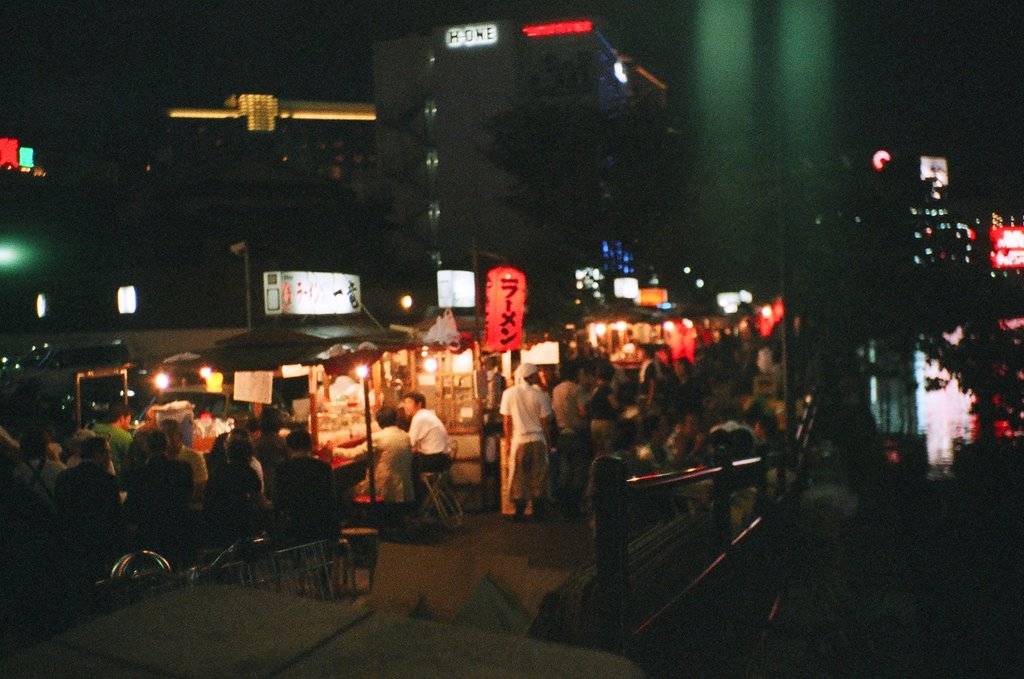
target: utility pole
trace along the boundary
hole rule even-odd
[[[232,254],[243,257],[244,269],[244,286],[245,294],[246,326],[247,330],[252,330],[252,307],[250,277],[250,258],[249,249],[246,241],[240,241],[229,246]]]

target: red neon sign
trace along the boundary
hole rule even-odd
[[[876,171],[881,172],[884,168],[892,159],[891,153],[884,149],[880,149],[875,152],[872,158],[872,165]]]
[[[992,251],[990,255],[992,267],[996,269],[1019,268],[1024,267],[1024,227],[992,227],[991,234]]]
[[[522,32],[528,37],[544,37],[558,35],[588,33],[593,30],[593,23],[589,20],[580,20],[576,21],[567,21],[526,26],[522,27]]]
[[[0,138],[0,167],[9,166],[15,169],[19,168],[19,146],[17,138]]]

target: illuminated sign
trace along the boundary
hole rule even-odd
[[[881,172],[884,168],[892,159],[891,155],[887,150],[881,149],[874,153],[872,160],[872,165],[876,171]]]
[[[361,307],[360,280],[358,276],[340,273],[298,271],[264,272],[264,310],[266,315],[306,315],[345,314],[359,311]]]
[[[19,147],[19,163],[22,168],[33,168],[35,164],[34,161],[34,149],[30,147]]]
[[[558,35],[590,33],[593,29],[593,23],[588,20],[580,20],[578,21],[568,21],[524,26],[521,31],[528,37],[544,37]]]
[[[487,275],[485,292],[486,298],[485,320],[486,330],[484,349],[488,351],[502,351],[519,349],[521,345],[527,290],[525,274],[514,267],[502,266],[490,270]]]
[[[641,306],[652,306],[656,307],[668,303],[668,291],[664,288],[640,288],[636,303]]]
[[[490,45],[498,41],[498,30],[496,24],[481,24],[446,28],[444,32],[445,47],[452,48],[476,47]]]
[[[613,284],[614,297],[618,298],[636,300],[640,294],[639,283],[636,278],[628,277],[614,279]]]
[[[17,170],[20,166],[19,161],[18,140],[14,138],[0,138],[0,168],[7,166]]]
[[[137,296],[135,286],[123,286],[118,288],[117,295],[117,304],[118,312],[123,315],[136,313],[137,307]]]
[[[992,267],[997,269],[1016,268],[1024,267],[1024,227],[993,227],[990,232],[992,251],[990,255]]]
[[[450,307],[461,308],[475,306],[475,279],[472,271],[452,270],[441,270],[437,272],[438,306],[446,309]]]

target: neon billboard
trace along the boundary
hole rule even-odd
[[[1024,227],[1012,226],[1010,227],[992,227],[990,234],[992,249],[990,254],[991,264],[994,269],[1024,268]]]
[[[521,29],[525,36],[530,37],[545,37],[559,35],[588,33],[593,30],[593,23],[589,20],[579,20],[575,21],[566,21],[525,26]]]

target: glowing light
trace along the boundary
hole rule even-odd
[[[594,327],[594,332],[598,337],[602,337],[606,334],[607,330],[606,324],[602,323],[597,323]]]
[[[206,390],[210,393],[219,393],[222,391],[224,380],[224,373],[217,371],[211,371],[207,376],[203,376],[206,382]]]
[[[872,165],[876,171],[881,172],[888,163],[892,160],[892,155],[886,150],[880,149],[874,153],[872,159]]]
[[[137,298],[135,286],[121,286],[117,292],[117,306],[119,314],[134,314],[137,309]]]
[[[18,252],[14,248],[7,246],[0,246],[0,265],[10,264],[16,261],[18,257]]]
[[[46,316],[48,308],[47,307],[47,298],[45,294],[41,293],[37,295],[36,302],[36,313],[38,318],[42,318]]]
[[[400,299],[400,307],[404,310],[408,311],[412,307],[413,303],[413,298],[409,294],[403,295]]]
[[[365,379],[369,374],[369,369],[367,365],[358,365],[355,369],[356,375],[361,379]]]
[[[627,83],[627,74],[624,66],[621,61],[616,61],[614,65],[614,74],[616,78],[620,83],[625,84]]]
[[[154,384],[158,390],[166,390],[170,385],[171,380],[170,376],[166,373],[160,373],[157,374],[154,378]]]
[[[687,318],[683,319],[683,325],[688,328],[693,328],[694,324],[692,320]]]
[[[624,332],[628,327],[628,323],[625,321],[617,321],[614,326],[616,330],[620,332]]]
[[[703,288],[705,284],[705,283],[704,279],[698,278],[695,282],[695,286],[699,289]]]
[[[763,318],[767,319],[771,318],[773,314],[772,309],[770,305],[763,305],[760,312]]]
[[[590,33],[593,29],[593,23],[589,20],[581,20],[577,21],[567,21],[524,26],[521,31],[528,37],[544,37],[556,35]]]
[[[438,360],[433,357],[428,357],[424,362],[424,368],[426,372],[433,373],[437,371],[439,366]]]
[[[202,366],[199,371],[199,375],[204,379],[209,378],[213,371],[211,367],[207,366]]]
[[[482,24],[466,26],[451,27],[445,30],[445,44],[447,48],[459,48],[492,45],[498,41],[498,27],[494,24]]]
[[[19,144],[17,138],[0,138],[0,168],[8,166],[15,170],[19,169],[19,155],[18,150]]]
[[[675,328],[675,324],[671,321],[665,321],[663,324],[663,329],[667,332],[673,332]]]

